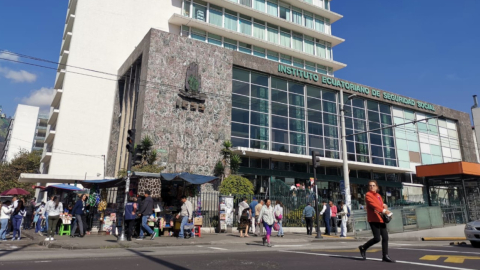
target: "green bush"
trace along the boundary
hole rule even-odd
[[[220,193],[224,195],[235,194],[252,195],[254,192],[254,188],[252,183],[246,178],[236,175],[230,175],[230,176],[223,180],[223,181],[220,187]]]

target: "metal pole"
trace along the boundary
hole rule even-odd
[[[128,195],[129,191],[130,179],[130,171],[128,171],[127,175],[125,191],[124,202],[124,213],[122,219],[122,231],[117,241],[125,241],[125,211],[127,200]]]
[[[313,164],[312,165],[314,177],[315,191],[315,203],[316,221],[316,232],[317,234],[315,238],[320,239],[324,238],[321,235],[319,222],[320,222],[319,214],[318,189],[316,174],[316,168],[315,163],[316,161],[314,157],[313,162]],[[313,150],[312,152],[312,156],[315,156],[315,152]]]
[[[344,106],[344,102],[343,91],[341,88],[340,93],[340,97],[341,119],[341,135],[342,141],[343,163],[343,171],[345,190],[345,203],[347,206],[347,208],[351,209],[351,205],[350,184],[349,178],[348,159],[347,153],[346,138],[345,119]],[[352,214],[351,217],[352,219]]]

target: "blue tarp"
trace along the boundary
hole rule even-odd
[[[161,179],[168,181],[177,180],[183,180],[192,184],[202,184],[218,179],[218,177],[193,174],[188,173],[184,172],[186,173],[160,173]]]
[[[56,185],[51,185],[46,188],[46,189],[50,189],[54,188],[66,190],[76,191],[80,191],[83,189],[73,186],[74,185],[60,184],[54,184]]]

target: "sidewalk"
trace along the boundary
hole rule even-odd
[[[123,248],[155,247],[176,246],[207,245],[241,244],[242,245],[262,245],[262,237],[251,236],[248,238],[241,238],[236,234],[222,233],[224,234],[202,234],[202,237],[198,237],[187,239],[178,239],[174,237],[162,236],[151,240],[147,237],[143,240],[138,240],[118,242],[116,237],[112,235],[87,235],[83,238],[64,236],[56,236],[54,241],[44,241],[46,237],[41,237],[32,233],[28,233],[29,237],[33,238],[33,242],[50,248],[73,249],[100,249]],[[272,241],[276,244],[303,243],[322,241],[323,242],[334,242],[355,241],[354,237],[341,238],[337,236],[326,236],[322,239],[315,239],[315,235],[311,236],[301,233],[291,233],[285,235],[283,238],[272,235]]]

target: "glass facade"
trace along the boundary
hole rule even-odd
[[[255,46],[217,35],[193,27],[183,26],[182,27],[181,35],[187,37],[212,44],[259,57],[266,58],[270,60],[297,67],[302,68],[322,74],[333,76],[333,68],[325,66],[301,59],[297,58],[260,47]]]
[[[300,33],[241,14],[200,0],[188,1],[183,1],[183,15],[201,21],[255,38],[274,43],[278,45],[329,60],[333,60],[332,44],[320,39]],[[261,1],[240,0],[239,4],[244,4],[256,9],[261,9],[268,14],[288,20],[314,30],[325,33],[330,33],[330,24],[329,20],[306,11],[287,5],[279,3],[275,0]],[[282,63],[293,65],[293,60],[291,56],[287,56]],[[333,73],[329,67],[324,67],[320,72],[324,74]],[[305,59],[302,59],[302,68],[306,68],[306,64],[303,63]],[[196,39],[206,41],[208,38],[198,38]],[[251,48],[246,53],[252,54]],[[267,54],[259,57],[265,57],[269,54]],[[186,33],[187,29],[181,32]],[[253,45],[245,44],[251,47]]]
[[[341,158],[339,111],[339,93],[323,88],[235,67],[233,71],[232,118],[232,130],[231,139],[234,147],[244,147],[303,155],[308,155],[313,150],[319,152],[321,157],[337,159]],[[348,160],[380,165],[409,168],[422,164],[428,164],[461,160],[456,125],[453,121],[432,119],[427,121],[399,126],[394,129],[388,126],[427,118],[431,116],[356,97],[350,100],[344,95],[345,109],[347,152]],[[379,180],[387,180],[388,176],[384,174]],[[361,133],[369,129],[370,133]]]
[[[400,167],[414,169],[415,166],[420,165],[434,164],[447,162],[458,161],[462,160],[459,144],[457,131],[455,122],[450,120],[436,119],[430,119],[414,124],[407,124],[395,128],[395,137],[397,145],[398,157]],[[394,124],[400,124],[432,117],[433,116],[401,108],[393,107]]]

